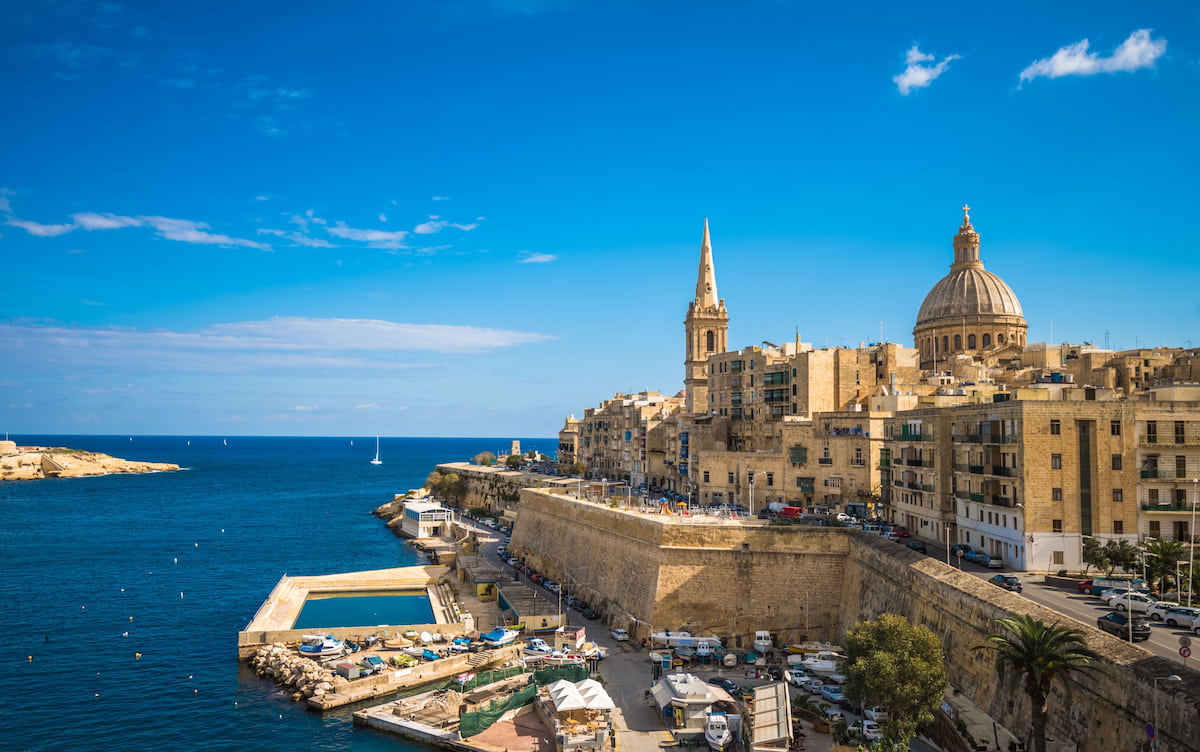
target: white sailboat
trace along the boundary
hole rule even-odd
[[[382,464],[379,454],[379,438],[377,435],[376,440],[376,453],[374,458],[369,462],[373,465],[378,465]]]

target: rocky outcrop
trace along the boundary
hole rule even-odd
[[[347,682],[346,678],[333,674],[330,669],[309,658],[301,657],[281,643],[276,643],[259,649],[249,660],[249,664],[258,676],[271,679],[282,687],[294,690],[291,695],[293,700],[302,701],[312,697],[321,697]]]
[[[36,447],[16,447],[17,451],[0,456],[0,480],[32,480],[56,477],[62,478],[92,476],[119,473],[138,473],[161,472],[180,470],[177,464],[131,461],[113,457],[105,454],[62,448]]]

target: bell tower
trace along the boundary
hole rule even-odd
[[[689,303],[685,321],[686,351],[685,370],[686,410],[688,414],[707,413],[709,409],[707,387],[708,379],[707,360],[710,355],[726,351],[729,318],[724,300],[718,298],[707,217],[704,226],[695,294],[694,300]]]

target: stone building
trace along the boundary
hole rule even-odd
[[[1012,567],[1050,569],[1077,567],[1083,536],[1137,540],[1149,537],[1186,540],[1196,534],[1190,515],[1200,495],[1200,350],[1163,347],[1116,352],[1090,345],[1026,343],[1027,324],[1014,291],[980,261],[979,238],[966,208],[954,243],[954,264],[924,298],[913,330],[914,348],[892,343],[863,343],[854,348],[816,348],[800,339],[728,349],[729,310],[716,293],[715,267],[707,220],[704,227],[695,292],[684,322],[686,360],[683,392],[674,398],[655,393],[620,395],[588,410],[581,421],[568,420],[560,434],[560,454],[585,462],[588,476],[645,485],[701,506],[738,505],[758,511],[772,504],[886,517],[907,526],[913,536],[934,544],[963,543],[999,555]]]

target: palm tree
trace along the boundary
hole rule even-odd
[[[1144,559],[1148,577],[1152,583],[1158,580],[1158,590],[1160,594],[1166,592],[1168,578],[1173,579],[1176,564],[1185,559],[1183,542],[1174,540],[1150,539],[1143,544]]]
[[[1013,617],[996,620],[1004,632],[987,636],[985,643],[974,649],[995,651],[998,674],[1002,680],[1007,678],[1010,694],[1021,681],[1031,702],[1032,749],[1036,752],[1045,752],[1048,697],[1053,684],[1057,683],[1069,694],[1077,677],[1099,670],[1099,655],[1087,647],[1086,636],[1082,630],[1054,623],[1048,624],[1027,615],[1017,615]]]

